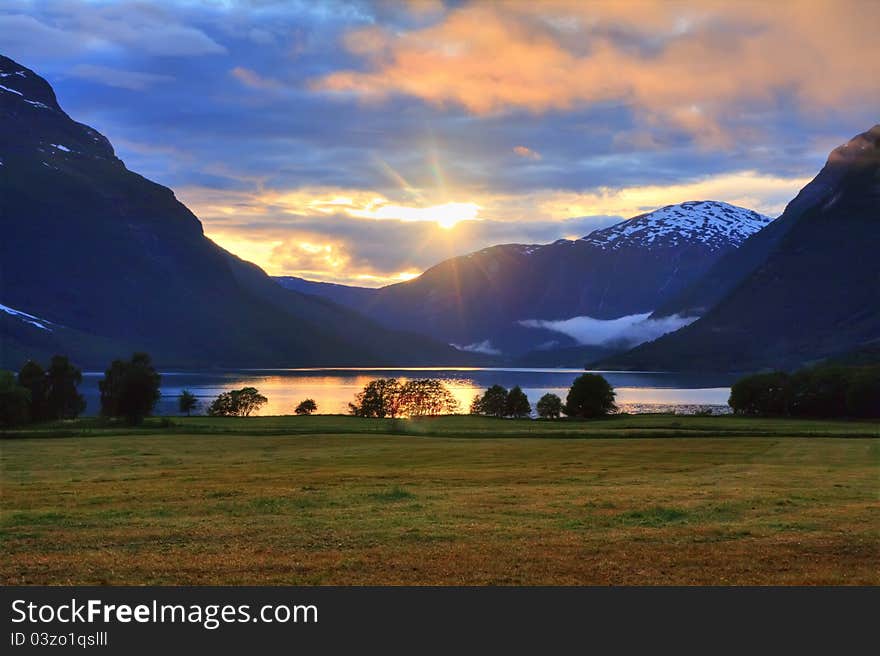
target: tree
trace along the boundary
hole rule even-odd
[[[484,414],[483,405],[482,406],[483,395],[478,393],[474,397],[471,403],[469,413],[472,415],[480,415]]]
[[[604,416],[617,410],[615,403],[615,393],[613,388],[604,377],[598,374],[587,373],[578,377],[573,383],[568,393],[564,412],[570,417],[590,418]]]
[[[401,386],[396,378],[371,380],[356,396],[354,403],[348,404],[351,414],[361,417],[371,417],[380,418],[389,417],[394,418],[399,416],[401,410],[400,405],[401,400],[400,396]]]
[[[46,373],[46,417],[50,419],[72,419],[82,413],[86,406],[85,398],[77,392],[77,386],[82,382],[82,375],[80,370],[71,364],[66,356],[55,355],[51,360],[50,365]]]
[[[178,397],[178,406],[180,413],[186,413],[189,417],[191,412],[197,408],[200,402],[198,400],[192,393],[184,389]]]
[[[537,413],[541,418],[550,419],[554,419],[559,418],[562,411],[562,401],[560,397],[552,393],[548,393],[543,395],[536,405]]]
[[[29,390],[18,383],[14,374],[8,371],[0,371],[0,426],[7,427],[28,423],[31,404],[31,394]]]
[[[295,409],[295,415],[310,415],[317,411],[317,405],[314,400],[309,398],[304,400],[297,405]]]
[[[531,406],[526,395],[519,386],[515,386],[508,394],[505,409],[505,415],[517,418],[529,417],[531,413]]]
[[[851,376],[846,399],[848,415],[853,417],[880,418],[880,366],[858,368]]]
[[[46,394],[47,382],[46,373],[41,365],[32,360],[28,360],[18,374],[18,384],[30,391],[30,398],[29,421],[42,421],[48,418],[48,414]]]
[[[508,391],[503,387],[496,384],[487,389],[479,403],[480,413],[485,415],[499,417],[505,416],[507,409]]]
[[[788,415],[792,392],[791,378],[785,372],[773,372],[744,377],[733,384],[728,403],[735,414],[750,415]]]
[[[150,415],[160,397],[160,376],[153,366],[150,356],[145,353],[134,353],[130,361],[115,360],[105,372],[105,378],[98,382],[101,398],[101,411],[104,416],[123,418],[128,424],[133,425],[141,423],[145,417]]]
[[[259,393],[255,387],[246,387],[239,390],[234,390],[220,394],[211,404],[208,409],[208,414],[212,416],[236,416],[247,417],[253,412],[259,409],[268,402],[267,398]]]
[[[406,382],[400,389],[400,412],[411,417],[424,416],[431,416],[454,413],[458,408],[458,402],[442,381],[435,379],[414,379]]]

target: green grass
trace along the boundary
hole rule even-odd
[[[1,442],[0,582],[11,584],[707,584],[739,583],[819,584],[880,583],[876,565],[880,556],[880,439],[878,423],[659,416],[623,417],[587,422],[543,422],[454,417],[397,422],[321,416],[237,419],[175,418],[173,427],[161,428],[155,420],[135,429],[82,420],[16,432]]]

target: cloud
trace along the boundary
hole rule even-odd
[[[240,82],[246,86],[257,89],[266,90],[277,90],[283,86],[278,80],[261,76],[253,70],[241,66],[237,66],[230,70],[230,74]]]
[[[158,74],[130,71],[112,68],[106,66],[89,64],[80,64],[73,67],[70,71],[70,75],[104,84],[109,86],[133,90],[144,90],[155,84],[174,80],[173,76]]]
[[[874,26],[880,22],[880,4],[855,0],[816,0],[806,11],[800,2],[784,2],[764,4],[712,2],[691,6],[663,1],[624,3],[607,1],[585,3],[553,2],[468,3],[452,8],[433,23],[407,30],[372,27],[351,31],[343,41],[348,51],[362,60],[362,67],[335,71],[313,81],[316,89],[350,94],[375,103],[397,96],[411,96],[441,107],[457,106],[475,115],[491,115],[519,109],[538,114],[603,103],[619,103],[636,110],[644,127],[670,126],[695,136],[707,146],[730,146],[738,136],[729,126],[743,110],[777,105],[780,95],[792,94],[806,113],[838,106],[847,99],[880,101],[880,85],[864,83],[875,76],[874,63],[880,59],[880,45]]]
[[[525,327],[545,329],[561,333],[572,338],[580,344],[587,345],[596,345],[619,346],[628,348],[644,342],[653,340],[665,334],[676,330],[696,320],[697,317],[682,317],[675,315],[658,319],[649,319],[651,313],[644,313],[625,316],[610,320],[597,319],[587,316],[580,316],[558,321],[528,319],[518,322]]]
[[[490,340],[484,340],[484,341],[467,345],[450,344],[455,348],[462,351],[486,354],[489,355],[501,355],[502,351],[493,347]]]
[[[542,158],[538,152],[534,151],[527,147],[523,146],[517,146],[513,148],[513,152],[518,156],[523,158],[535,160],[541,160]]]
[[[128,2],[104,5],[72,1],[61,3],[49,3],[38,18],[24,13],[8,13],[0,16],[0,39],[7,54],[24,58],[41,58],[54,54],[85,52],[104,53],[115,48],[146,55],[159,56],[196,56],[226,53],[227,49],[200,29],[181,22],[170,9],[155,5]]]

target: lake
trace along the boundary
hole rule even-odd
[[[201,402],[201,413],[222,392],[247,386],[256,387],[269,401],[258,414],[269,415],[292,414],[298,402],[309,397],[316,401],[319,414],[347,414],[349,401],[372,379],[394,377],[401,379],[424,378],[442,378],[459,402],[461,412],[467,412],[474,395],[496,383],[508,388],[519,385],[527,395],[533,407],[543,394],[553,392],[564,400],[572,381],[584,371],[579,369],[462,368],[414,368],[258,369],[200,372],[161,372],[161,398],[156,409],[156,415],[178,415],[177,398],[184,388],[192,392]],[[715,413],[728,412],[727,402],[734,377],[722,374],[692,374],[653,372],[600,372],[615,388],[620,409],[632,413],[677,411],[683,413],[711,410]],[[103,372],[85,372],[80,389],[87,401],[86,415],[96,415],[100,408],[98,382],[103,376]]]

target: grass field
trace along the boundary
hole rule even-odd
[[[7,434],[2,442],[2,583],[13,584],[872,584],[880,583],[880,424],[715,417],[640,416],[588,422],[512,421],[459,417],[394,422],[343,417],[274,417],[243,419],[176,418],[172,427],[162,427],[157,419],[135,430],[84,420]]]

